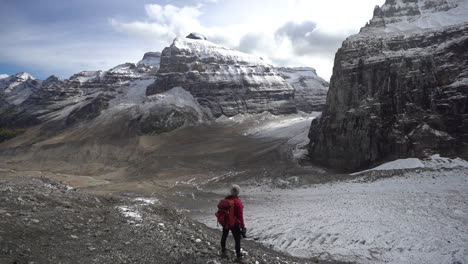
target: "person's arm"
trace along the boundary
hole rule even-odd
[[[238,208],[238,219],[240,222],[240,223],[242,230],[245,230],[245,226],[243,214],[243,204],[241,200],[238,200],[237,206]]]

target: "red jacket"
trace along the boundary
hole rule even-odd
[[[240,196],[233,196],[231,195],[224,198],[230,200],[234,200],[234,215],[236,218],[242,229],[246,227],[245,226],[243,215],[243,204],[239,197]]]

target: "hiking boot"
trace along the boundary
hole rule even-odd
[[[228,256],[227,251],[225,250],[221,250],[220,255],[222,258],[227,258]]]
[[[238,263],[243,264],[247,264],[247,263],[246,259],[241,256],[242,257],[237,257],[235,262]]]

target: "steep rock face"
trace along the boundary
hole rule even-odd
[[[91,98],[82,105],[72,110],[68,116],[66,120],[66,125],[71,125],[77,122],[85,120],[90,120],[100,115],[103,110],[108,108],[110,99],[104,95],[101,94],[96,97]]]
[[[295,95],[294,99],[297,109],[304,112],[323,111],[325,105],[329,84],[329,83],[317,75],[315,69],[308,67],[295,67],[291,68],[287,67],[281,67],[277,69],[282,77],[295,89]]]
[[[309,135],[310,140],[309,153],[313,161],[345,170],[353,170],[371,165],[382,160],[408,156],[422,156],[433,153],[442,153],[448,155],[458,155],[467,158],[468,152],[468,23],[449,25],[454,21],[459,22],[460,18],[450,20],[441,18],[468,11],[466,1],[415,1],[389,0],[380,8],[376,8],[375,17],[360,33],[347,39],[337,53],[325,109],[321,117],[313,121]],[[442,26],[422,29],[417,26],[424,21],[432,21],[424,25],[435,25],[437,21]]]
[[[148,87],[146,94],[151,95],[164,92],[174,87],[181,87],[191,93],[202,106],[209,108],[215,117],[223,115],[228,116],[233,116],[240,113],[258,113],[268,111],[277,114],[287,114],[296,112],[294,101],[294,90],[280,75],[275,68],[267,64],[260,58],[220,46],[203,39],[177,38],[170,47],[165,48],[162,53],[160,66],[155,83]]]

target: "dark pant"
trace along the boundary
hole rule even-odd
[[[235,248],[237,257],[242,257],[240,249],[241,247],[241,230],[239,225],[237,225],[233,228],[229,229],[224,229],[223,227],[223,231],[221,241],[221,248],[223,252],[225,251],[226,247],[226,240],[230,230],[235,240]]]

